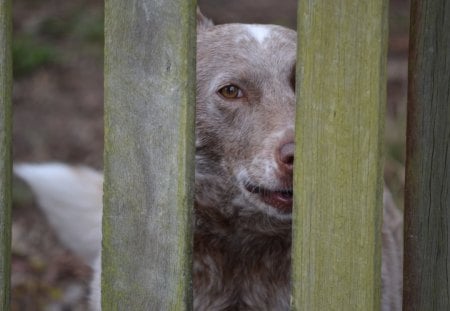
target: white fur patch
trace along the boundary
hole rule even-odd
[[[102,190],[103,178],[100,173],[85,167],[72,167],[57,163],[48,163],[46,164],[19,164],[14,166],[14,173],[28,183],[37,198],[41,209],[65,246],[73,251],[91,265],[98,257],[101,248],[102,198]]]
[[[271,31],[270,27],[263,25],[246,25],[246,29],[251,36],[255,39],[261,44],[268,38]]]

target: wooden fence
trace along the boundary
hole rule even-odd
[[[386,89],[387,21],[387,1],[361,1],[345,0],[338,3],[323,1],[300,1],[298,21],[297,103],[296,138],[297,142],[296,171],[294,178],[295,199],[293,237],[295,242],[293,253],[293,306],[295,310],[380,310],[381,237],[382,161],[384,117]]]
[[[10,255],[11,233],[11,165],[11,106],[12,84],[12,49],[11,45],[12,39],[11,0],[0,0],[0,282],[0,305],[2,310],[9,310],[10,290]]]
[[[105,179],[105,187],[103,229],[103,250],[102,305],[105,310],[187,310],[191,300],[190,278],[192,234],[191,229],[193,190],[195,95],[195,1],[178,0],[152,1],[135,1],[107,0],[105,10]]]
[[[102,306],[106,310],[190,310],[192,301],[190,274],[191,267],[195,89],[195,1],[171,0],[139,0],[129,1],[107,0],[105,10],[105,208],[103,224],[103,247]],[[303,0],[299,2],[298,21],[299,46],[297,72],[298,107],[297,112],[297,152],[296,156],[293,273],[293,310],[378,310],[380,298],[380,273],[381,177],[386,76],[387,1],[338,1]],[[450,209],[450,3],[445,0],[412,0],[411,44],[408,110],[405,279],[404,310],[450,310],[449,267]],[[0,0],[0,255],[0,297],[3,311],[9,309],[11,137],[11,0]]]
[[[450,2],[445,0],[415,0],[412,3],[411,16],[408,99],[407,159],[406,168],[405,215],[404,310],[450,310],[450,147]]]

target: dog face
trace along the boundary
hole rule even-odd
[[[232,24],[214,26],[201,22],[198,28],[197,51],[197,109],[196,132],[196,200],[200,205],[217,207],[224,213],[235,213],[238,208],[240,214],[262,213],[281,219],[289,219],[292,208],[292,169],[294,158],[295,80],[296,32],[279,26]]]

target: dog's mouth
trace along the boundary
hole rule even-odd
[[[258,194],[262,201],[271,206],[275,208],[281,212],[287,214],[292,212],[293,197],[293,193],[292,189],[269,190],[264,188],[252,185],[246,185],[246,190],[253,194]]]

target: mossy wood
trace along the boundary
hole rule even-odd
[[[450,2],[446,0],[413,0],[411,7],[408,107],[406,183],[405,200],[405,248],[404,293],[404,310],[450,310],[450,284],[448,272],[450,268],[450,107]]]
[[[173,0],[135,0],[129,1],[107,0],[105,6],[105,169],[102,270],[102,310],[187,310],[191,308],[191,221],[193,194],[195,91],[195,1]]]
[[[0,0],[0,310],[10,310],[10,255],[11,233],[11,217],[10,219],[11,207],[11,103],[12,81],[12,57],[11,53],[12,47],[11,35],[12,33],[11,10],[12,8],[10,0]]]
[[[387,2],[376,0],[361,1],[345,0],[339,2],[304,0],[299,2],[298,17],[297,104],[295,171],[294,182],[295,203],[293,225],[293,310],[380,310],[382,183],[382,159],[386,80]]]

